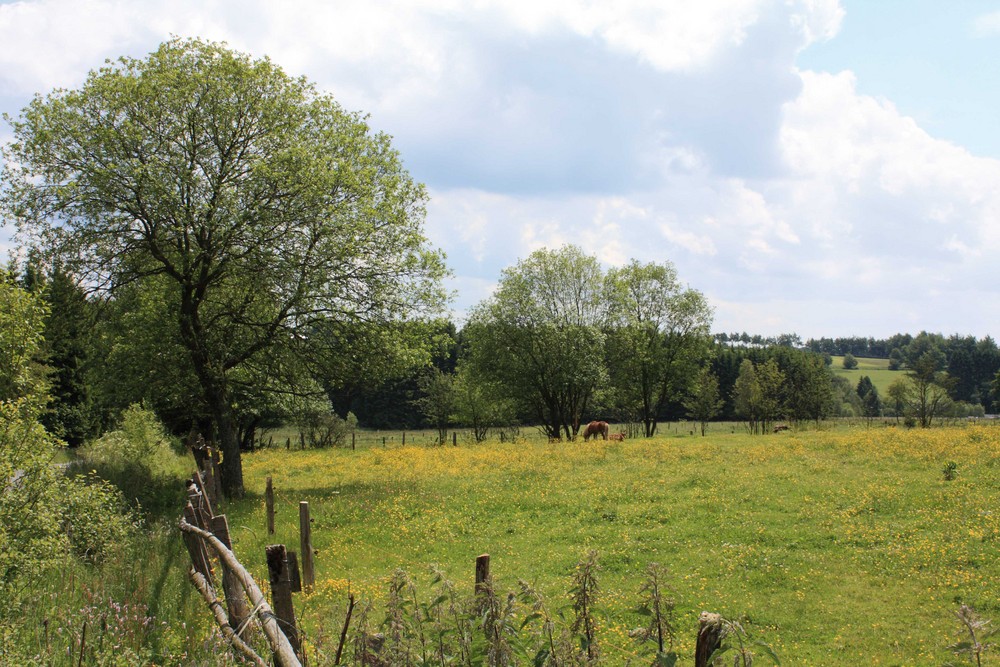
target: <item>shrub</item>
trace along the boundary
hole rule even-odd
[[[73,552],[79,557],[89,562],[99,562],[114,552],[116,547],[127,543],[136,536],[139,525],[137,518],[127,509],[121,491],[92,472],[89,476],[63,479],[63,496],[66,501],[62,517],[62,524]]]
[[[80,461],[71,468],[71,472],[79,474],[85,471],[111,483],[119,489],[130,504],[137,504],[150,514],[172,513],[183,505],[184,487],[181,481],[193,466],[189,460],[175,453],[176,442],[167,432],[154,413],[140,405],[134,404],[124,411],[120,428],[109,432],[80,449]]]

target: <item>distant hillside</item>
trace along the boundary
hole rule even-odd
[[[851,370],[843,369],[843,356],[833,356],[832,370],[835,374],[847,378],[855,388],[861,377],[868,376],[883,399],[886,395],[887,388],[894,380],[905,375],[904,371],[888,371],[889,359],[856,357],[858,368]]]

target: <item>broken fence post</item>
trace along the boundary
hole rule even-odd
[[[708,667],[711,656],[719,647],[721,642],[722,618],[720,614],[702,611],[699,618],[699,630],[696,644],[695,667]]]
[[[275,615],[281,628],[297,655],[301,657],[301,645],[292,603],[292,589],[285,545],[268,545],[265,550]]]

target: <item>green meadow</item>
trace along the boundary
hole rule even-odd
[[[542,592],[553,618],[567,606],[575,567],[593,549],[598,555],[597,637],[604,665],[649,664],[650,656],[629,633],[648,620],[636,612],[648,565],[664,565],[675,612],[679,664],[692,664],[699,612],[716,612],[742,623],[751,640],[767,643],[786,665],[940,665],[956,657],[946,648],[964,638],[954,613],[965,603],[987,618],[1000,619],[1000,427],[981,425],[921,430],[884,427],[797,431],[753,437],[721,426],[702,439],[680,425],[651,440],[548,443],[537,437],[513,443],[383,446],[323,450],[267,449],[244,456],[247,498],[225,505],[236,553],[266,589],[265,545],[282,542],[298,552],[298,502],[310,502],[317,577],[313,590],[295,595],[296,613],[306,634],[311,666],[332,664],[349,593],[373,604],[368,618],[377,625],[385,616],[388,581],[397,568],[409,572],[421,600],[433,599],[431,566],[439,566],[462,594],[472,594],[475,557],[489,552],[497,590],[515,592],[523,579]],[[208,611],[186,579],[187,558],[174,519],[162,521],[141,548],[120,554],[101,568],[76,568],[53,578],[23,621],[45,664],[68,664],[66,646],[79,645],[83,619],[90,619],[88,646],[96,647],[95,627],[122,616],[106,633],[123,647],[117,654],[143,656],[139,664],[234,664],[213,632]],[[267,535],[263,496],[267,477],[272,476],[276,497],[276,535]],[[521,603],[514,610],[516,627],[531,611]],[[953,480],[943,474],[948,462],[956,463]]]
[[[301,599],[301,618],[312,637],[328,638],[341,615],[348,590],[374,600],[383,600],[389,574],[403,567],[419,584],[430,585],[429,566],[439,565],[457,583],[471,589],[475,556],[489,552],[498,589],[515,590],[521,578],[541,588],[553,608],[564,605],[573,567],[591,548],[599,553],[603,618],[599,636],[606,664],[624,664],[638,652],[628,632],[643,621],[635,612],[646,566],[654,562],[666,566],[677,605],[678,652],[692,655],[699,613],[704,609],[742,620],[751,636],[769,644],[788,665],[940,664],[950,657],[945,647],[961,638],[954,612],[964,603],[989,616],[1000,616],[1000,563],[996,557],[1000,533],[1000,430],[980,427],[967,429],[818,431],[758,437],[720,433],[705,438],[673,437],[617,443],[528,443],[297,452],[264,451],[246,458],[249,500],[229,508],[239,554],[262,554],[265,541],[297,545],[298,501],[310,501],[317,561],[317,586]],[[277,535],[265,540],[262,495],[268,475],[273,477],[279,509]],[[947,481],[941,469],[950,460],[957,462],[957,478]]]

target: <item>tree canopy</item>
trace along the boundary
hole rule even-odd
[[[223,456],[223,487],[231,495],[242,495],[242,471],[233,419],[233,379],[237,374],[265,374],[274,360],[308,358],[313,366],[332,365],[347,352],[336,335],[308,336],[313,330],[397,322],[436,313],[446,299],[440,281],[445,272],[442,254],[429,246],[423,234],[425,190],[409,176],[386,135],[372,132],[360,114],[346,111],[304,79],[290,77],[267,58],[255,60],[211,41],[172,39],[144,59],[122,58],[91,73],[81,88],[37,97],[12,123],[15,139],[4,149],[3,212],[18,223],[22,240],[43,245],[62,258],[65,268],[111,299],[122,288],[152,279],[167,281],[172,332],[185,349]]]
[[[484,379],[498,382],[521,407],[523,412],[532,416],[550,437],[573,437],[594,396],[594,392],[606,379],[603,327],[607,321],[607,310],[603,297],[602,272],[597,260],[573,245],[556,250],[538,250],[516,265],[505,270],[496,293],[473,310],[466,328],[469,344],[470,363]]]

